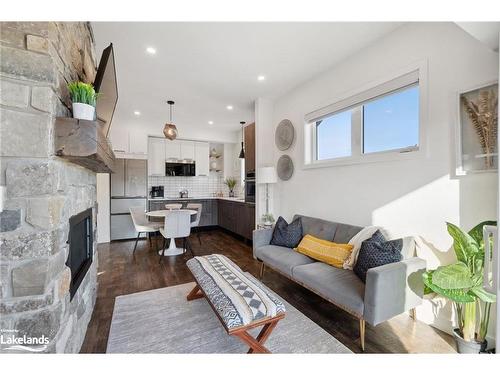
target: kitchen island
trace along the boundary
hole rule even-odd
[[[255,228],[255,203],[245,202],[243,198],[223,197],[200,197],[178,198],[170,198],[148,198],[148,205],[149,211],[159,210],[164,209],[165,204],[180,203],[184,209],[190,203],[199,203],[203,205],[200,223],[200,227],[218,226],[242,237],[247,240],[252,240],[252,233]]]

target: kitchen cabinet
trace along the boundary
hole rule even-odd
[[[146,164],[146,160],[127,159],[125,162],[125,196],[132,197],[147,197],[147,187]]]
[[[181,157],[181,146],[180,141],[173,141],[161,139],[164,143],[164,162],[167,161],[178,161]]]
[[[148,141],[148,176],[165,176],[165,159],[166,155],[165,148],[165,143],[164,139],[158,138],[150,137]]]
[[[183,160],[190,160],[194,161],[195,159],[195,142],[191,141],[178,141],[180,144],[180,159]]]
[[[222,199],[218,201],[218,225],[223,228],[241,236],[246,239],[252,240],[253,232],[255,228],[255,205],[243,202],[230,201]]]
[[[113,150],[117,159],[146,159],[148,150],[148,140],[147,136],[144,132],[137,130],[122,130],[112,133],[110,137]]]
[[[195,145],[195,160],[196,176],[209,176],[209,144],[205,142],[195,142],[194,147]]]
[[[125,159],[116,159],[114,167],[114,173],[111,174],[111,188],[110,195],[111,197],[118,196],[120,197],[125,196],[125,186],[124,182],[125,178]]]
[[[137,155],[142,155],[146,156],[148,152],[148,138],[144,131],[140,130],[130,130],[128,135],[129,137],[129,153]]]
[[[244,128],[244,133],[245,155],[245,176],[250,172],[255,172],[255,123],[252,123]]]
[[[128,136],[128,132],[123,130],[117,130],[113,132],[112,132],[110,136],[112,147],[115,154],[123,154],[127,152],[128,152],[129,142]]]

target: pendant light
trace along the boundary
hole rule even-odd
[[[173,124],[173,120],[172,111],[173,111],[172,107],[175,103],[171,100],[167,101],[167,103],[170,107],[170,118],[169,122],[166,123],[164,127],[163,132],[166,138],[170,140],[175,140],[178,134],[178,132],[177,127]]]
[[[245,158],[244,143],[244,128],[245,122],[243,121],[240,122],[242,130],[242,135],[241,150],[239,156],[240,159],[244,159]]]

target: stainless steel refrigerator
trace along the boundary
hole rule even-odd
[[[115,163],[115,173],[111,174],[111,240],[136,238],[137,234],[134,228],[129,209],[132,207],[142,207],[146,210],[147,200],[147,164],[146,160],[130,159],[117,159]]]

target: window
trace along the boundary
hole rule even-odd
[[[338,113],[324,119],[316,122],[317,152],[317,160],[324,160],[351,156],[351,111],[343,111],[345,112]]]
[[[396,78],[314,112],[306,116],[307,130],[305,140],[305,165],[327,165],[333,163],[347,164],[351,162],[357,162],[381,160],[395,158],[397,154],[419,151],[421,135],[420,116],[421,106],[420,93],[419,70],[416,70]]]
[[[363,105],[363,153],[370,153],[404,149],[417,148],[419,143],[419,88],[417,84],[410,87],[402,89],[371,101]]]

